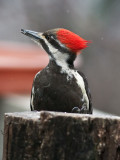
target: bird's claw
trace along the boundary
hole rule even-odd
[[[71,112],[73,113],[77,113],[86,114],[88,113],[88,109],[87,111],[86,106],[82,106],[81,110],[79,107],[74,107]]]

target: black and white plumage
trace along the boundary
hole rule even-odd
[[[47,52],[50,58],[50,60],[48,66],[41,71],[37,73],[34,79],[31,93],[31,97],[30,106],[32,111],[35,110],[39,111],[42,110],[69,112],[84,113],[91,114],[92,112],[92,107],[91,96],[86,77],[85,78],[84,74],[78,71],[74,68],[74,64],[73,64],[76,57],[76,54],[73,46],[69,45],[67,40],[66,39],[68,46],[64,43],[62,41],[57,35],[61,36],[58,32],[60,29],[54,29],[46,32],[42,33],[26,30],[21,30],[22,33],[28,36],[40,45],[41,45],[43,49]],[[82,40],[79,42],[83,43],[83,39],[79,39]],[[67,30],[63,29],[60,30],[66,31],[69,31]],[[64,32],[62,32],[62,36],[63,36],[64,36]],[[67,34],[65,31],[65,35],[69,34],[69,32]],[[72,36],[74,35],[70,35],[68,36]],[[82,49],[85,48],[84,46]]]

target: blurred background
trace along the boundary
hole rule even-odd
[[[119,80],[120,76],[120,16],[120,0],[84,0],[86,1],[78,0],[75,1],[71,0],[46,0],[42,1],[38,0],[11,0],[0,0],[0,131],[1,129],[0,138],[0,158],[2,155],[2,137],[4,113],[7,112],[13,112],[30,110],[29,106],[30,96],[30,92],[34,75],[41,69],[45,67],[48,63],[48,59],[47,54],[43,51],[26,37],[20,33],[21,28],[28,29],[41,32],[50,29],[54,28],[61,27],[68,29],[78,34],[85,39],[92,40],[92,42],[87,49],[84,50],[76,62],[76,66],[78,69],[83,71],[86,76],[87,76],[92,95],[94,108],[113,114],[120,115],[120,84]]]

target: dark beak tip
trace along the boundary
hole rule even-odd
[[[29,30],[21,29],[21,33],[33,39],[37,39],[36,40],[40,39],[40,35],[39,37],[38,32],[33,31]]]
[[[21,33],[25,34],[27,32],[23,29],[21,29]]]

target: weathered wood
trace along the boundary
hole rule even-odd
[[[5,126],[4,141],[3,160],[120,160],[120,118],[113,116],[100,116],[98,117],[94,115],[85,115],[66,113],[50,112],[44,111],[39,112],[31,112],[13,113],[9,113],[5,114]]]

